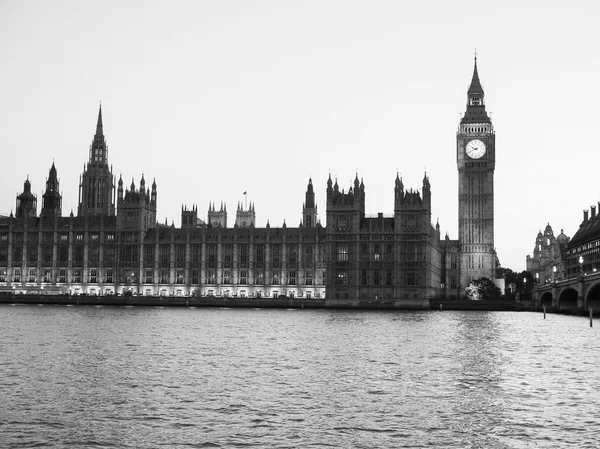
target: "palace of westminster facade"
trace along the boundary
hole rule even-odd
[[[63,216],[57,171],[53,163],[48,176],[40,213],[28,179],[25,183],[23,192],[17,196],[15,214],[0,218],[0,291],[87,294],[125,294],[175,296],[276,297],[354,300],[409,301],[460,295],[471,280],[485,276],[493,280],[497,261],[494,245],[493,179],[495,163],[495,134],[484,104],[484,93],[480,83],[476,60],[468,94],[467,109],[459,125],[456,148],[459,179],[459,240],[441,238],[439,225],[431,223],[431,188],[426,174],[420,190],[405,190],[401,178],[395,177],[394,216],[365,217],[365,186],[358,176],[345,192],[329,177],[326,190],[326,227],[318,219],[313,183],[309,179],[300,226],[256,228],[254,205],[237,207],[234,227],[228,227],[226,206],[209,205],[207,221],[199,220],[197,208],[182,207],[180,228],[157,223],[157,186],[155,180],[148,189],[145,178],[124,188],[123,179],[116,180],[109,166],[100,108],[95,135],[89,151],[89,159],[80,180],[77,215]]]

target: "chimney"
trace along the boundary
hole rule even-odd
[[[583,213],[584,211],[584,220],[582,221],[587,222],[588,220],[588,210],[584,210]]]
[[[593,205],[591,207],[591,218],[595,218],[596,214],[596,207],[597,206]]]

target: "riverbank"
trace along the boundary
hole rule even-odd
[[[54,305],[87,306],[129,306],[154,307],[158,306],[169,307],[221,307],[244,308],[281,308],[312,309],[354,309],[377,310],[478,310],[501,311],[532,310],[524,304],[518,304],[511,298],[494,300],[471,301],[464,299],[454,299],[378,301],[372,300],[365,301],[355,300],[291,298],[285,297],[274,298],[208,297],[177,297],[155,296],[99,296],[77,295],[48,295],[30,294],[8,295],[0,295],[0,304],[31,304]]]

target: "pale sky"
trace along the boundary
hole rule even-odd
[[[308,178],[312,176],[320,217],[324,224],[328,173],[347,191],[357,173],[365,182],[367,214],[393,215],[394,180],[399,170],[406,188],[420,189],[425,169],[432,185],[433,223],[439,218],[442,233],[458,238],[456,133],[473,70],[473,51],[477,48],[479,73],[496,132],[495,212],[495,245],[502,265],[519,272],[525,268],[525,256],[532,253],[537,232],[550,223],[557,236],[562,227],[572,238],[582,219],[582,212],[600,199],[597,171],[600,88],[600,4],[596,1],[439,1],[435,2],[370,1],[112,1],[0,1],[0,136],[3,171],[0,182],[0,215],[10,213],[28,175],[38,199],[38,214],[48,172],[54,160],[63,194],[63,216],[77,210],[79,180],[95,130],[99,102],[102,101],[104,129],[114,173],[128,185],[157,178],[159,221],[180,226],[181,205],[197,205],[204,220],[210,202],[226,202],[232,226],[238,201],[254,201],[258,226],[299,225]]]

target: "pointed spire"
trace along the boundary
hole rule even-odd
[[[474,68],[473,75],[470,87],[469,86],[468,94],[473,94],[477,93],[479,94],[483,94],[483,88],[482,88],[478,74],[477,65],[477,54],[475,51],[474,64]]]
[[[101,104],[100,102],[98,117],[97,124],[96,135],[100,136],[103,135],[103,131],[102,114]]]

